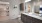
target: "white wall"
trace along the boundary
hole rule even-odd
[[[13,19],[17,18],[20,13],[19,14],[20,10],[19,4],[22,2],[19,0],[10,0],[9,3],[10,1],[10,5],[9,12],[10,10],[9,14],[11,19]],[[14,5],[17,5],[17,8],[14,9]]]

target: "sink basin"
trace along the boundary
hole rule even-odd
[[[32,15],[38,15],[35,13],[28,13]]]

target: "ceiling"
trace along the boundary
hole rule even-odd
[[[1,1],[5,2],[9,2],[11,0],[0,0]],[[36,0],[31,0],[34,1],[38,1]],[[23,1],[25,0],[21,0]],[[42,1],[42,0],[39,0],[41,1]]]
[[[0,0],[0,4],[9,4],[9,0]]]
[[[5,2],[9,2],[9,0],[0,0],[1,1]]]

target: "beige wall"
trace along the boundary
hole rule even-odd
[[[6,13],[7,9],[6,10],[7,6],[3,5],[0,5],[0,16],[7,16],[7,11]]]

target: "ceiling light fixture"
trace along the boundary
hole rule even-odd
[[[25,2],[28,2],[32,0],[30,0],[25,0]]]

